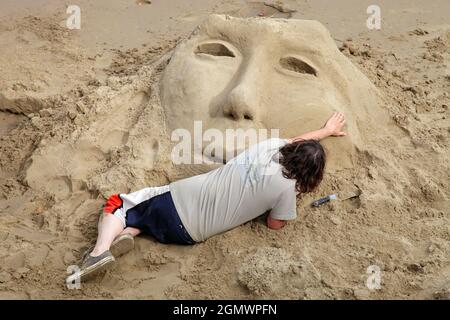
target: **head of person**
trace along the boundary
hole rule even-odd
[[[282,166],[282,172],[284,177],[288,179],[292,179],[296,180],[296,191],[300,194],[310,192],[314,190],[320,183],[323,177],[326,160],[326,155],[323,147],[317,140],[303,140],[287,144],[280,149],[280,156],[279,161]]]

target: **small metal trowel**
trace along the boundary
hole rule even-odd
[[[362,191],[358,189],[359,190],[347,192],[341,192],[338,194],[332,194],[314,201],[314,203],[313,201],[310,206],[317,207],[332,200],[338,200],[342,201],[358,197],[362,194]]]

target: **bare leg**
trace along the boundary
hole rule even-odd
[[[122,221],[117,217],[112,214],[102,214],[102,215],[99,221],[98,228],[98,235],[96,244],[93,250],[90,255],[95,257],[110,249],[110,247],[113,241],[124,229]]]
[[[121,234],[129,234],[133,236],[134,237],[135,237],[141,233],[141,230],[133,227],[127,227],[119,234],[123,235]]]

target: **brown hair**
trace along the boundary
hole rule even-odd
[[[283,168],[282,172],[284,177],[288,179],[296,179],[296,189],[299,193],[299,195],[312,191],[319,185],[323,177],[326,159],[326,154],[321,144],[315,140],[300,140],[286,145],[280,148],[280,153],[281,155],[279,161]]]

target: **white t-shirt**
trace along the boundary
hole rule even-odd
[[[296,218],[296,201],[295,180],[283,178],[281,165],[277,161],[279,148],[286,144],[288,140],[278,139],[269,139],[252,146],[231,160],[224,166],[204,174],[177,181],[170,184],[170,191],[177,211],[186,229],[194,241],[199,242],[215,235],[231,229],[253,219],[270,210],[270,216],[275,219],[282,220],[291,220]]]

